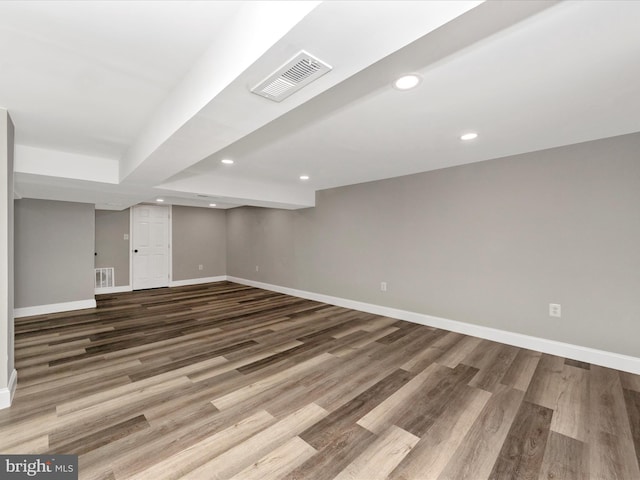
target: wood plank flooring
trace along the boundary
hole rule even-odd
[[[0,411],[0,453],[78,453],[81,479],[310,479],[370,480],[485,479],[640,479],[640,376],[454,333],[226,282],[99,296],[97,309],[16,319],[16,363],[20,378],[13,407]]]

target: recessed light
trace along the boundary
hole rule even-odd
[[[474,132],[470,132],[470,133],[463,134],[460,138],[460,139],[465,141],[472,140],[478,137],[478,134]]]
[[[310,177],[307,175],[301,175],[299,178],[304,181],[305,180],[309,180]]]
[[[162,198],[157,198],[156,201],[159,202],[164,202],[164,199]]]
[[[210,203],[209,206],[212,207],[216,207],[216,204],[214,203]]]
[[[230,159],[223,159],[222,158],[221,163],[229,165],[234,163],[234,160]]]
[[[394,81],[393,85],[396,89],[401,90],[407,90],[411,89],[415,87],[420,83],[421,79],[420,75],[414,74],[408,74],[400,77]]]

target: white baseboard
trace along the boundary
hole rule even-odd
[[[124,292],[128,292],[132,291],[132,287],[131,285],[127,285],[125,286],[109,287],[105,287],[95,288],[95,295],[106,294],[119,293]]]
[[[207,277],[190,279],[184,280],[170,281],[169,286],[170,287],[184,286],[208,283],[218,282],[227,280],[227,275],[221,275],[223,276]]]
[[[76,310],[87,309],[96,307],[96,303],[95,299],[84,300],[76,301],[52,304],[18,308],[14,308],[14,318],[62,312]]]
[[[249,280],[231,276],[227,276],[228,281],[286,294],[329,304],[380,315],[486,339],[506,344],[581,361],[636,374],[640,374],[640,358],[542,338],[462,322],[423,314],[321,294]]]
[[[14,396],[17,385],[17,371],[14,369],[12,372],[8,382],[8,386],[5,388],[0,388],[0,409],[10,407]]]
[[[228,276],[224,275],[222,276],[208,277],[191,279],[174,281],[170,281],[168,286],[172,287],[194,285],[199,284],[217,282],[226,280]],[[131,284],[126,286],[95,288],[95,295],[128,292],[134,291]]]

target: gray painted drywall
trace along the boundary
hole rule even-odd
[[[15,219],[15,306],[19,308],[75,301],[94,299],[94,251],[95,219],[94,206],[89,204],[29,199],[16,200]]]
[[[6,109],[0,109],[0,233],[0,369],[0,389],[6,389],[14,366],[14,320],[13,316],[14,280],[14,251],[14,218],[13,161],[14,139],[14,126]]]
[[[95,251],[97,254],[95,257],[95,268],[110,267],[114,267],[115,286],[129,286],[129,266],[130,244],[129,240],[123,237],[130,235],[130,210],[126,209],[121,211],[95,210]]]
[[[640,134],[634,134],[370,183],[317,192],[317,208],[294,211],[247,208],[234,209],[227,212],[228,252],[226,272],[230,275],[303,290],[387,306],[618,353],[640,357]],[[562,303],[562,319],[548,317],[548,303]],[[381,281],[388,282],[388,292],[380,292]]]
[[[226,220],[224,211],[212,209],[177,206],[172,206],[172,280],[176,281],[226,275]],[[203,265],[203,270],[199,270],[198,265]]]

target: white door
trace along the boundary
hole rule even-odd
[[[169,206],[144,205],[133,206],[132,267],[133,290],[163,287],[169,286]]]

